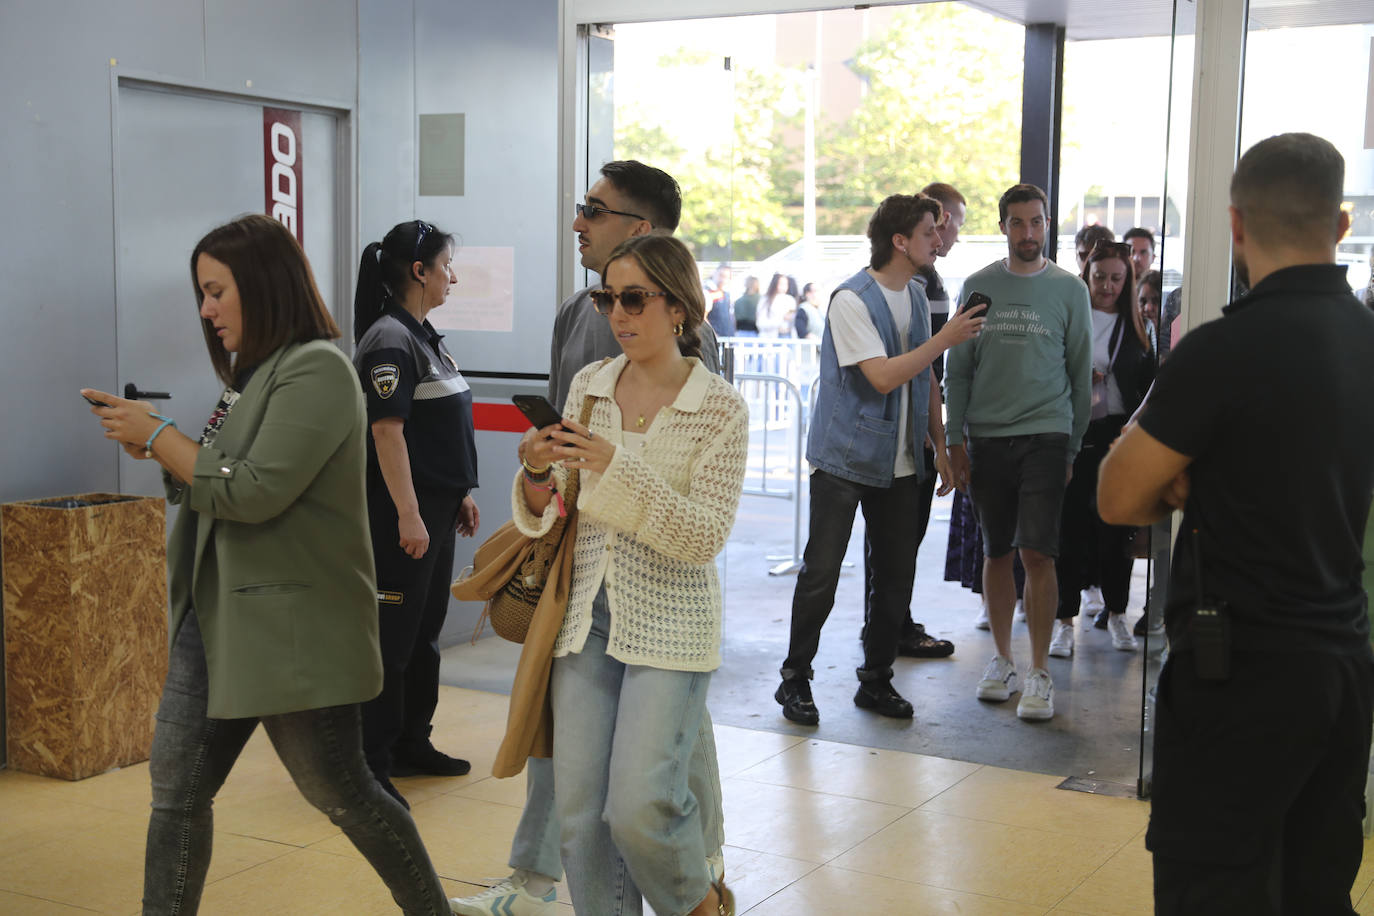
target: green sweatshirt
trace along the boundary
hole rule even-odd
[[[1088,290],[1079,277],[1050,262],[1036,275],[1014,275],[1001,260],[971,275],[962,286],[961,306],[974,291],[989,296],[988,323],[979,336],[948,350],[944,380],[948,415],[947,432],[949,445],[963,444],[966,430],[971,437],[1005,437],[1043,433],[1067,433],[1071,458],[1078,452],[1091,415],[1092,325]]]

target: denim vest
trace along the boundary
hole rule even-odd
[[[858,366],[839,367],[830,324],[827,320],[821,344],[819,390],[808,437],[807,460],[814,467],[841,478],[868,486],[887,487],[892,486],[900,419],[901,387],[883,396],[871,385]],[[912,306],[909,335],[904,347],[899,340],[896,324],[880,286],[866,271],[861,271],[835,288],[854,291],[867,307],[871,321],[882,339],[888,358],[900,355],[928,341],[929,308],[926,296],[914,279],[907,285]],[[925,475],[924,461],[919,458],[928,423],[930,374],[925,369],[905,385],[909,395],[910,442],[915,451],[917,476]]]

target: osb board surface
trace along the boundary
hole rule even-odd
[[[161,499],[139,499],[68,510],[13,503],[0,508],[0,536],[3,540],[8,763],[16,769],[77,779],[147,758],[157,700],[166,671],[166,581],[165,508]]]

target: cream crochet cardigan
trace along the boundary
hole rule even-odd
[[[744,400],[730,384],[694,360],[690,375],[673,403],[659,412],[648,429],[642,451],[636,454],[620,444],[606,472],[593,483],[584,478],[578,501],[579,513],[570,600],[552,653],[556,658],[581,651],[590,629],[593,599],[604,581],[611,614],[607,654],[623,663],[684,671],[711,671],[719,667],[722,611],[721,592],[714,559],[723,548],[733,526],[742,488],[748,448],[748,411]],[[613,395],[618,377],[629,362],[623,355],[608,363],[588,365],[572,381],[565,409],[569,417],[580,415],[586,394],[595,398],[589,425],[593,432],[619,443],[622,417]],[[548,530],[558,512],[555,500],[541,516],[531,513],[524,501],[521,473],[516,474],[511,495],[514,524],[526,535],[537,536]],[[560,489],[571,472],[555,465],[555,478]]]

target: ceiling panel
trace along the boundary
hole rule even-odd
[[[1095,40],[1167,35],[1172,31],[1174,0],[970,0],[967,5],[1021,24],[1053,22],[1065,26],[1068,40]],[[1374,23],[1374,0],[1251,0],[1250,25],[1251,29]],[[1196,0],[1180,0],[1192,5]]]

